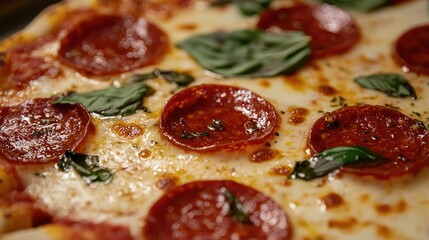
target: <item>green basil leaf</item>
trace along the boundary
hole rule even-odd
[[[70,151],[66,151],[59,161],[56,166],[60,170],[65,172],[69,172],[73,168],[84,180],[88,184],[96,182],[105,183],[109,183],[113,177],[113,173],[109,170],[105,168],[99,166],[99,161],[98,156],[92,155],[87,155]]]
[[[418,98],[414,89],[404,77],[398,74],[375,74],[371,75],[358,77],[354,79],[356,83],[365,88],[371,89],[386,93],[388,95],[394,97],[406,97],[410,96],[415,99]]]
[[[142,107],[143,97],[153,95],[154,90],[143,82],[132,82],[119,87],[110,87],[105,89],[84,93],[77,93],[71,92],[57,99],[53,104],[73,104],[80,103],[90,112],[99,114],[105,116],[111,116],[128,115],[133,113]]]
[[[365,166],[378,164],[385,161],[385,159],[379,155],[362,146],[341,146],[329,149],[328,149],[316,154],[308,160],[297,162],[292,173],[288,177],[291,179],[296,179],[311,180],[315,178],[322,177],[346,165]]]
[[[364,12],[366,12],[371,11],[380,7],[387,4],[390,0],[321,0],[322,2],[337,6],[338,7],[353,10]]]
[[[218,74],[228,77],[268,77],[275,76],[284,72],[292,72],[305,63],[310,53],[310,38],[301,32],[291,31],[284,32],[277,34],[255,30],[242,30],[231,32],[220,32],[195,36],[187,39],[178,43],[177,46],[185,50],[204,68]]]
[[[248,215],[244,212],[242,203],[236,198],[232,192],[230,192],[227,188],[223,188],[223,193],[229,205],[228,211],[228,215],[235,219],[236,220],[242,223],[248,224],[252,224],[252,223]]]
[[[187,86],[193,82],[194,78],[190,75],[169,70],[169,71],[165,70],[155,69],[152,73],[142,74],[134,74],[131,81],[136,82],[143,81],[155,78],[159,78],[164,80],[168,82],[170,82],[182,87]]]
[[[247,16],[251,16],[257,14],[270,6],[272,0],[215,0],[210,4],[213,6],[219,6],[232,3],[236,5],[239,9],[242,14]]]

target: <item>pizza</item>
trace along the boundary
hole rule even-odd
[[[264,239],[311,240],[360,239],[429,239],[427,216],[429,210],[429,133],[427,127],[429,116],[429,5],[425,0],[303,0],[283,1],[261,0],[67,0],[48,7],[24,28],[0,43],[0,239]]]

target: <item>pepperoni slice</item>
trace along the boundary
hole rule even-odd
[[[67,219],[56,219],[52,222],[56,225],[64,226],[69,232],[64,239],[77,240],[91,239],[114,240],[131,240],[135,239],[131,234],[128,228],[124,226],[117,225],[113,225],[105,222],[98,223],[94,223],[85,221],[79,221]]]
[[[44,76],[53,79],[55,79],[61,76],[62,72],[55,64],[41,57],[33,55],[33,52],[45,44],[53,39],[51,35],[40,38],[33,42],[27,43],[21,43],[9,50],[2,56],[0,54],[0,79],[4,79],[1,84],[1,88],[5,90],[8,89],[24,89],[32,81]]]
[[[97,15],[78,24],[62,39],[59,51],[59,60],[63,63],[86,75],[108,75],[126,72],[141,67],[155,63],[165,54],[168,46],[168,42],[166,34],[156,26],[142,18],[136,19],[130,17],[126,17],[102,15]]]
[[[360,31],[354,20],[350,14],[332,5],[323,4],[321,5],[298,5],[287,8],[274,9],[263,12],[260,16],[257,25],[258,28],[267,30],[271,29],[274,30],[278,28],[282,30],[294,30],[303,31],[312,38],[311,44],[313,57],[318,58],[345,52],[355,45],[360,38]]]
[[[389,161],[373,166],[345,167],[344,171],[360,175],[371,175],[377,178],[385,179],[410,173],[416,173],[423,167],[429,164],[429,136],[428,131],[415,120],[394,109],[380,106],[365,105],[361,106],[345,107],[335,111],[328,115],[317,120],[311,130],[308,142],[310,149],[315,153],[331,148],[341,146],[364,146],[386,158]]]
[[[250,90],[242,88],[222,85],[210,85],[200,85],[188,88],[173,96],[166,105],[163,111],[160,122],[160,128],[164,136],[174,144],[184,149],[205,152],[203,151],[228,150],[239,150],[251,145],[255,145],[263,143],[273,136],[278,125],[278,116],[273,106],[267,101]]]
[[[45,98],[43,99],[33,99],[16,106],[0,108],[0,152],[8,161],[16,163],[44,163],[57,160],[65,151],[75,149],[84,139],[93,128],[89,114],[83,106],[79,105],[52,105],[53,98]]]
[[[257,239],[284,239],[286,240],[291,238],[291,227],[288,219],[282,207],[269,197],[262,193],[250,187],[231,181],[221,180],[223,181],[199,181],[193,182],[183,185],[168,192],[152,206],[147,216],[146,222],[143,232],[145,239]],[[242,218],[236,218],[237,211],[237,207],[241,207]],[[232,201],[232,197],[237,201]]]
[[[423,25],[409,30],[402,35],[396,42],[395,51],[395,58],[398,63],[406,67],[412,71],[419,73],[425,74],[429,74],[429,25]]]

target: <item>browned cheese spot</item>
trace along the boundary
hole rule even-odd
[[[177,177],[171,176],[167,176],[160,178],[156,183],[156,187],[161,190],[166,191],[171,189],[177,186],[178,185],[178,181]]]
[[[308,117],[309,111],[309,110],[305,108],[297,107],[290,107],[288,110],[288,111],[291,115],[289,119],[288,120],[289,124],[296,125],[300,124],[304,122],[305,122],[307,115]]]
[[[147,149],[143,149],[142,152],[141,150],[138,156],[141,158],[144,158],[145,159],[150,157],[152,153],[151,151]]]
[[[350,218],[342,220],[329,220],[328,225],[329,228],[335,228],[344,231],[349,231],[357,224],[357,220],[355,218],[351,217]]]
[[[280,154],[280,152],[279,151],[274,149],[265,148],[256,151],[252,153],[251,157],[251,161],[257,163],[271,160],[277,158]]]
[[[401,198],[401,201],[400,199],[396,205],[396,208],[395,208],[398,213],[402,213],[406,211],[407,207],[407,203],[403,200]]]
[[[178,28],[179,29],[189,31],[195,30],[197,27],[197,25],[193,23],[190,23],[186,24],[182,24],[177,26]]]
[[[136,124],[117,123],[112,126],[112,131],[117,135],[121,137],[129,140],[133,140],[137,138],[142,135],[144,130],[143,129],[142,127]]]
[[[392,237],[392,232],[390,228],[386,226],[382,225],[378,225],[376,228],[377,235],[383,238],[387,239],[391,239]]]
[[[379,214],[388,214],[392,212],[392,207],[390,205],[386,204],[380,204],[375,206],[376,210]]]
[[[291,173],[292,169],[290,167],[284,166],[277,166],[275,167],[271,169],[270,169],[269,173],[273,175],[283,176],[287,176]]]
[[[400,213],[402,213],[406,211],[407,207],[407,203],[403,200],[401,199],[394,205],[383,204],[379,204],[375,206],[376,211],[380,214]]]
[[[286,179],[283,184],[283,186],[288,187],[289,187],[293,185],[293,180],[287,179]]]
[[[369,198],[370,200],[370,195],[366,194],[362,194],[360,197],[360,201],[364,203],[367,202],[368,202]]]
[[[293,88],[297,90],[301,90],[305,89],[305,82],[303,78],[296,74],[291,74],[293,75],[284,76],[282,79],[284,83]]]
[[[326,96],[333,96],[338,94],[338,91],[334,88],[328,85],[322,85],[318,86],[318,89],[317,89],[320,94]]]
[[[322,203],[326,206],[326,209],[330,209],[335,208],[340,206],[345,203],[344,202],[343,198],[339,195],[335,193],[330,193],[321,198]]]
[[[259,81],[259,85],[264,88],[269,88],[271,87],[271,83],[270,81],[266,79],[261,79],[263,80]]]

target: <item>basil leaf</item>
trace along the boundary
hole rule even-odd
[[[170,82],[182,87],[187,86],[194,81],[193,77],[187,74],[181,73],[174,71],[168,71],[156,69],[151,73],[143,74],[134,74],[131,81],[136,82],[143,81],[155,78],[159,78],[164,80],[168,82]]]
[[[213,6],[218,6],[232,3],[237,5],[240,11],[243,15],[249,16],[257,14],[270,6],[272,0],[215,0],[210,4]]]
[[[353,10],[364,12],[366,12],[371,11],[380,7],[387,4],[390,0],[321,0],[322,2],[337,6],[338,7]]]
[[[113,177],[113,173],[109,170],[105,168],[99,166],[99,160],[98,156],[92,155],[87,155],[73,152],[68,150],[66,151],[57,164],[58,169],[64,172],[69,172],[73,168],[84,180],[88,184],[96,182],[109,183]]]
[[[415,99],[417,98],[416,92],[406,79],[402,76],[398,74],[375,74],[371,75],[358,77],[354,79],[356,83],[365,88],[371,89],[386,93],[388,95],[394,97],[406,97],[410,96]]]
[[[284,72],[292,72],[305,63],[310,53],[310,38],[301,32],[291,31],[284,32],[277,34],[255,30],[242,30],[231,32],[220,32],[195,36],[178,43],[177,46],[185,50],[204,68],[211,71],[227,77],[234,77],[238,76],[247,77],[268,77],[277,75]]]
[[[358,166],[363,165],[376,165],[386,160],[379,155],[362,146],[341,146],[329,149],[328,149],[316,154],[308,160],[297,162],[292,173],[287,177],[291,179],[296,179],[311,180],[315,178],[322,177],[343,166],[348,165],[354,165]]]
[[[73,104],[80,103],[90,112],[99,114],[105,116],[111,116],[128,115],[134,113],[137,109],[141,108],[144,96],[150,96],[155,91],[143,82],[132,82],[119,87],[110,87],[105,89],[84,93],[77,93],[71,92],[57,99],[53,104]]]
[[[228,215],[235,219],[236,220],[242,223],[248,224],[252,224],[252,223],[248,215],[244,212],[242,203],[234,196],[232,192],[230,192],[227,188],[223,188],[223,193],[229,205],[228,211]]]

